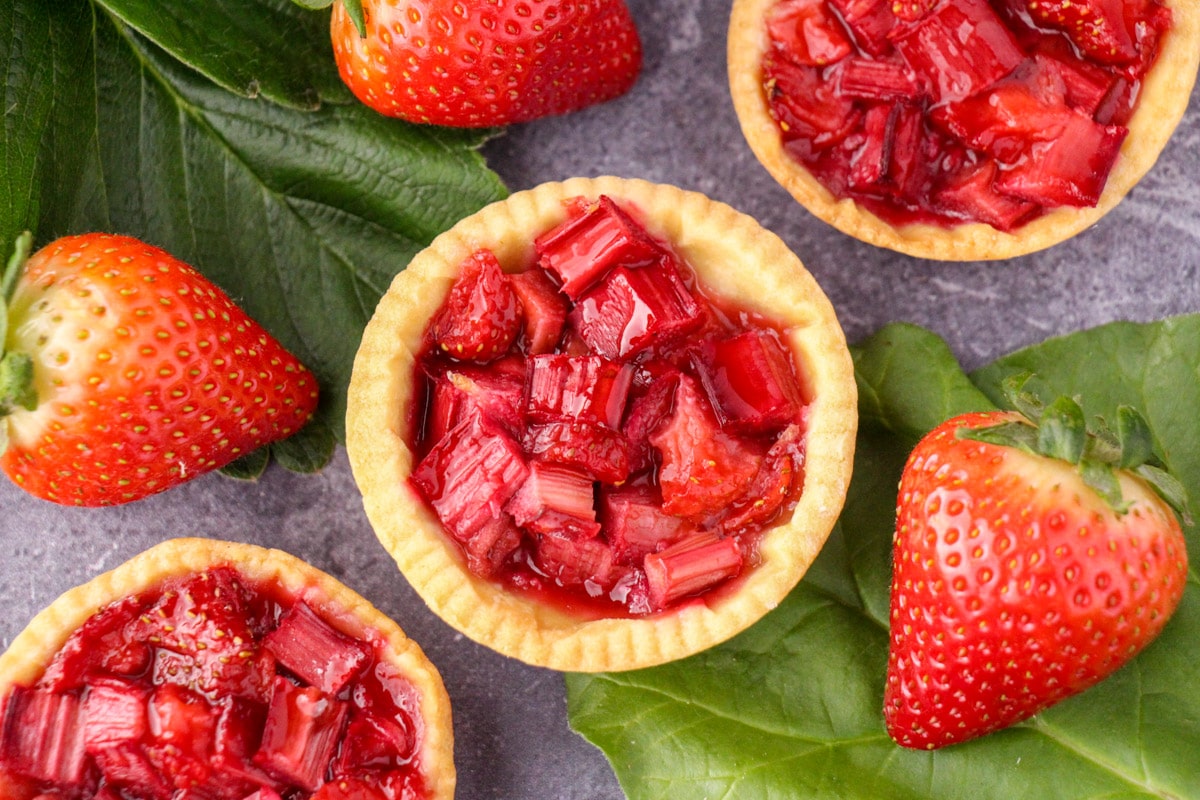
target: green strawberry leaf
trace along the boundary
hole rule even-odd
[[[900,749],[885,734],[881,711],[886,659],[891,546],[896,485],[912,441],[951,413],[1005,404],[1004,384],[1013,374],[1035,373],[1048,389],[1042,396],[1080,396],[1085,414],[1114,419],[1119,405],[1141,408],[1166,463],[1194,495],[1200,477],[1200,314],[1143,325],[1120,323],[1050,341],[1014,354],[966,377],[934,335],[908,326],[893,326],[854,349],[863,413],[853,479],[841,519],[811,570],[783,604],[749,630],[718,647],[671,665],[625,673],[567,676],[571,725],[605,752],[631,800],[737,797],[741,800],[828,798],[842,800],[970,798],[974,800],[1186,797],[1194,797],[1200,756],[1200,660],[1194,656],[1200,636],[1200,580],[1194,567],[1182,603],[1160,637],[1125,668],[1096,687],[1006,731],[931,753]],[[1187,529],[1193,563],[1200,557],[1197,530]]]
[[[261,477],[265,472],[271,460],[271,448],[269,445],[242,456],[218,470],[225,477],[237,480],[254,481]]]
[[[0,240],[11,242],[19,231],[32,227],[39,247],[60,235],[88,230],[118,230],[158,245],[202,271],[316,373],[323,393],[312,435],[343,438],[346,387],[362,329],[394,275],[440,232],[484,205],[506,195],[506,189],[476,151],[488,134],[409,125],[385,118],[356,103],[307,111],[234,95],[141,35],[124,21],[82,0],[15,0],[16,10],[0,11],[16,32],[7,46],[24,60],[45,61],[46,78],[67,70],[74,79],[41,114],[37,137],[30,141],[21,128],[0,139],[0,164],[19,161],[27,183],[0,218]],[[285,27],[292,16],[290,3],[275,1],[239,4]],[[287,463],[310,470],[314,454],[330,451],[332,441],[311,442],[291,453]],[[13,98],[17,109],[41,106],[45,90],[31,78]],[[192,0],[157,0],[152,6],[168,17],[184,15]],[[62,37],[75,42],[69,61],[51,45]],[[47,44],[30,51],[38,34]]]
[[[1087,439],[1087,424],[1081,408],[1075,400],[1066,396],[1061,396],[1045,408],[1039,421],[1038,453],[1065,461],[1071,464],[1078,464],[1083,455]]]
[[[329,15],[309,12],[285,0],[194,0],[166,2],[159,0],[95,0],[109,15],[127,24],[180,61],[227,90],[248,98],[260,96],[280,104],[300,109],[315,109],[324,101],[347,103],[354,99],[337,75],[329,39]]]

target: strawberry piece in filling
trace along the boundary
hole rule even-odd
[[[165,585],[102,608],[68,639],[36,685],[14,687],[0,703],[0,780],[13,784],[21,797],[94,797],[103,800],[264,800],[363,797],[382,800],[426,797],[417,752],[422,723],[414,714],[416,689],[381,658],[382,642],[359,639],[339,631],[310,606],[269,585],[251,586],[232,567],[220,567],[200,574],[169,580]],[[151,653],[133,670],[128,659],[105,654],[129,652],[131,643],[145,643]],[[231,664],[252,664],[253,681]],[[360,794],[338,793],[350,785],[362,786]],[[172,671],[160,667],[163,652]]]
[[[807,388],[787,344],[786,332],[762,317],[708,295],[670,245],[653,237],[630,211],[608,197],[575,201],[566,222],[536,237],[534,262],[504,278],[521,299],[520,330],[505,353],[484,355],[439,347],[436,335],[428,335],[414,371],[418,389],[409,439],[417,460],[410,482],[460,548],[469,571],[589,617],[643,615],[704,598],[755,565],[757,542],[767,528],[787,518],[801,493]],[[476,279],[474,265],[493,258],[475,253],[468,260],[432,326],[455,329],[457,300]]]
[[[770,42],[763,64],[764,91],[786,150],[838,198],[850,198],[890,224],[930,223],[948,226],[977,221],[1008,232],[1059,207],[1095,207],[1119,154],[1144,76],[1155,62],[1160,42],[1172,23],[1170,11],[1160,0],[1037,0],[913,0],[780,0],[767,16],[766,29]]]

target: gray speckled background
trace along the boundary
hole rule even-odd
[[[762,170],[743,140],[726,89],[724,49],[729,0],[630,0],[647,49],[644,74],[632,93],[618,101],[569,116],[516,127],[485,149],[491,164],[514,190],[574,175],[616,174],[665,182],[704,192],[758,218],[790,244],[830,295],[851,342],[863,338],[888,321],[907,319],[944,335],[967,368],[976,367],[1005,352],[1057,335],[1116,319],[1149,320],[1200,309],[1200,162],[1200,108],[1196,99],[1155,168],[1120,206],[1091,230],[1046,252],[1004,263],[952,264],[925,262],[856,243],[808,215]],[[558,674],[509,661],[464,639],[431,614],[398,574],[367,523],[342,450],[318,476],[300,477],[275,469],[249,486],[212,475],[132,506],[105,510],[66,510],[28,497],[6,481],[0,483],[0,609],[0,640],[5,646],[36,612],[62,592],[167,537],[200,534],[286,548],[341,579],[397,620],[440,668],[454,704],[459,799],[615,800],[623,795],[603,755],[567,728],[563,683]]]

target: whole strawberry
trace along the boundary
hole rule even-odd
[[[360,100],[380,113],[414,122],[457,127],[499,126],[572,111],[615,98],[630,90],[640,71],[642,59],[640,39],[624,0],[501,0],[487,3],[456,0],[361,0],[364,37],[341,0],[334,3],[331,21],[331,38],[341,77]]]
[[[317,384],[312,374],[200,273],[159,249],[125,236],[87,234],[61,238],[24,260],[20,252],[10,261],[3,285],[8,314],[0,370],[0,468],[32,495],[59,503],[86,506],[109,505],[136,500],[225,465],[240,456],[297,431],[310,419],[317,401]],[[5,330],[4,305],[0,303],[0,334]]]
[[[883,708],[887,731],[898,744],[927,750],[967,740],[1009,726],[1093,685],[1129,661],[1159,634],[1183,595],[1187,573],[1186,545],[1172,505],[1183,508],[1182,487],[1153,463],[1148,426],[1134,411],[1121,409],[1117,434],[1088,431],[1078,403],[1065,397],[1043,410],[967,414],[947,421],[928,434],[911,453],[900,482],[894,550],[889,657]],[[1170,506],[1151,484],[1173,500]]]

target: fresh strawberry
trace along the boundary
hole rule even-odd
[[[431,324],[430,335],[433,346],[447,356],[460,360],[487,363],[503,355],[513,343],[521,329],[521,305],[494,253],[486,249],[475,252],[464,261],[443,305]]]
[[[624,1],[473,3],[450,0],[362,0],[363,36],[340,0],[334,4],[330,27],[334,54],[342,79],[362,102],[380,113],[414,122],[459,127],[499,126],[574,111],[621,96],[631,88],[641,70],[642,54],[638,32]]]
[[[21,487],[36,496],[59,503],[89,506],[118,504],[143,498],[219,467],[266,444],[294,433],[309,420],[317,403],[317,384],[311,373],[201,274],[159,249],[127,237],[94,233],[60,238],[24,261],[18,254],[10,262],[3,285],[8,306],[7,352],[0,363],[0,450],[1,468]]]
[[[1153,460],[1148,426],[1134,411],[1120,409],[1116,434],[1087,428],[1081,408],[1067,397],[1043,409],[1023,403],[1026,412],[972,413],[949,420],[928,434],[911,453],[901,477],[894,544],[889,656],[883,713],[889,734],[904,747],[931,749],[967,740],[1009,726],[1090,687],[1129,661],[1158,635],[1180,601],[1188,573],[1185,543],[1174,509],[1186,508],[1181,488]]]

